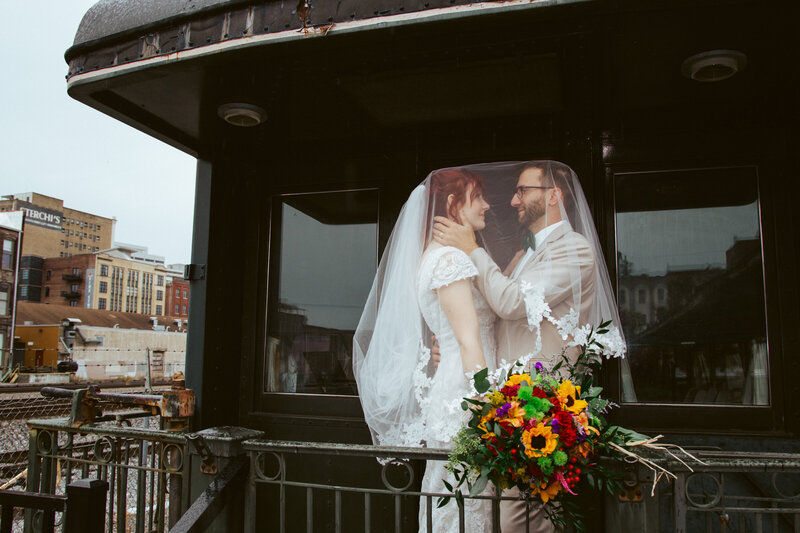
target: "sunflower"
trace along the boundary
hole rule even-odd
[[[524,373],[522,374],[518,374],[510,376],[504,385],[509,387],[520,384],[521,382],[526,381],[531,385],[531,379],[529,374]]]
[[[550,425],[545,425],[541,423],[522,433],[522,441],[525,446],[524,452],[528,457],[535,458],[545,456],[550,454],[557,448],[557,441],[556,436],[552,434],[552,429]]]
[[[570,380],[565,380],[560,385],[556,392],[563,409],[574,414],[579,414],[589,405],[586,401],[578,399],[580,392],[580,387],[573,386]]]

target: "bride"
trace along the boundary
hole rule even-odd
[[[364,413],[376,444],[387,446],[421,446],[450,449],[453,438],[464,422],[463,398],[473,395],[468,376],[483,367],[495,368],[494,314],[485,299],[471,281],[479,273],[465,252],[433,242],[431,231],[434,216],[443,216],[474,231],[484,230],[489,205],[484,198],[485,188],[480,176],[465,169],[454,168],[436,171],[414,190],[402,211],[388,244],[354,339],[354,369]],[[430,511],[434,532],[458,531],[458,507],[454,503],[437,509],[435,497],[432,511],[427,508],[427,497],[420,501],[420,530],[425,532]],[[464,511],[466,531],[480,533],[491,531],[491,500],[466,498]],[[444,461],[427,461],[421,492],[437,494],[448,493],[443,480],[456,484]],[[425,345],[434,334],[441,352],[438,365],[430,360],[430,351]]]

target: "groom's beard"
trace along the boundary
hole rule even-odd
[[[546,215],[546,204],[543,196],[539,202],[535,201],[524,205],[524,209],[520,215],[520,225],[524,227],[530,227],[535,222]]]

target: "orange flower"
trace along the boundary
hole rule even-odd
[[[511,406],[508,410],[506,418],[512,426],[516,427],[520,427],[524,424],[524,420],[525,410],[516,402],[511,402]]]
[[[532,494],[538,494],[542,500],[543,503],[546,503],[550,500],[556,497],[562,488],[558,481],[551,482],[548,486],[547,481],[542,481],[541,484],[531,484]]]

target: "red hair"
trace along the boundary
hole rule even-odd
[[[480,195],[486,193],[482,177],[464,169],[446,169],[437,172],[431,176],[431,192],[434,201],[433,212],[434,216],[445,216],[461,223],[460,217],[458,212],[463,205],[467,203],[467,190],[472,186],[469,197],[472,202]],[[452,201],[448,207],[448,197],[453,194]]]

